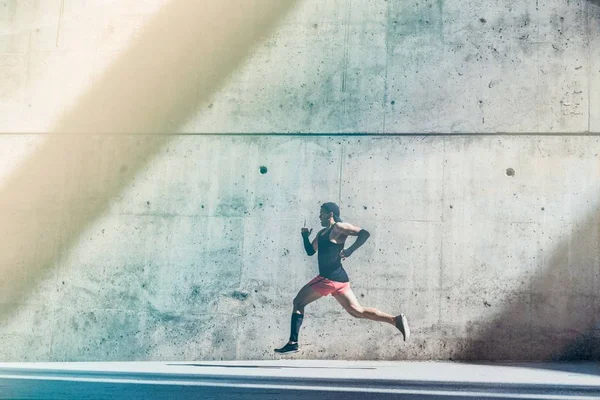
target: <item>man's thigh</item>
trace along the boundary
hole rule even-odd
[[[309,283],[302,287],[296,296],[295,301],[301,304],[305,305],[310,303],[324,296],[325,295],[320,293],[314,289],[314,286]]]
[[[348,311],[355,309],[357,310],[361,308],[361,306],[351,288],[348,288],[341,293],[334,295],[334,297],[342,306],[342,307]]]

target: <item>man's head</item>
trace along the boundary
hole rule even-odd
[[[332,217],[335,222],[341,222],[339,206],[332,202],[327,202],[322,205],[320,211],[320,216],[321,225],[325,227],[329,226],[330,220]]]

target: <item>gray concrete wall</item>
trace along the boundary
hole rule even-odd
[[[100,200],[90,181],[119,178],[127,168],[109,156],[112,138],[96,137],[90,147],[108,150],[84,155],[92,169],[82,169],[81,154],[65,153],[64,198],[29,210],[27,203],[12,204],[40,229],[13,265],[3,265],[5,279],[44,263],[44,268],[22,277],[36,285],[3,290],[2,360],[121,360],[268,359],[288,335],[291,301],[298,289],[317,273],[316,259],[305,256],[299,232],[305,221],[309,227],[318,228],[318,205],[327,200],[339,201],[344,218],[371,231],[370,240],[345,263],[361,303],[390,312],[404,312],[410,317],[414,339],[405,345],[394,328],[350,317],[331,297],[308,306],[301,336],[304,350],[297,357],[332,359],[549,359],[566,355],[574,345],[582,355],[594,350],[598,316],[599,204],[597,198],[600,169],[597,137],[444,137],[264,138],[179,136],[171,139],[119,192]],[[27,149],[35,143],[29,137],[1,136],[2,148]],[[4,232],[3,237],[12,238],[21,232]],[[90,218],[97,201],[98,216]],[[81,205],[64,209],[64,203]]]
[[[216,74],[203,66],[221,64],[237,43],[219,35],[234,25],[250,37],[269,23],[251,26],[249,21],[265,14],[279,2],[256,0],[245,2],[227,0],[221,9],[212,8],[213,0],[199,3],[188,0],[157,0],[140,2],[135,0],[5,0],[1,7],[0,66],[2,77],[0,88],[0,130],[7,132],[43,132],[51,128],[54,120],[92,86],[99,83],[114,64],[125,59],[147,86],[185,74],[187,87],[196,88],[184,105],[192,108],[185,117],[179,116],[169,131],[192,133],[287,132],[449,133],[600,132],[600,82],[600,6],[597,0],[460,1],[456,0],[427,0],[416,2],[397,0],[300,0],[284,2],[292,8],[263,33],[246,58],[227,68],[228,77],[220,89],[206,96],[206,86]],[[163,105],[159,109],[166,119],[174,119],[176,112]],[[181,11],[168,22],[160,19],[178,6]],[[150,94],[166,96],[170,90],[160,87]],[[135,43],[143,43],[151,36],[141,56]],[[161,32],[152,37],[152,26],[161,26]],[[209,47],[210,39],[223,46]],[[159,62],[174,62],[167,69]]]
[[[333,359],[575,359],[599,357],[597,340],[599,264],[598,139],[593,136],[542,136],[537,133],[598,133],[600,6],[596,0],[573,2],[488,3],[371,1],[251,1],[242,7],[235,0],[199,3],[185,0],[143,2],[12,1],[1,3],[0,72],[0,216],[3,241],[0,256],[1,360],[138,360],[269,359],[288,336],[291,301],[297,290],[317,272],[315,260],[304,256],[299,231],[305,220],[316,229],[319,204],[329,200],[340,202],[344,219],[369,229],[372,238],[346,263],[360,302],[391,312],[405,312],[411,319],[414,340],[405,345],[391,327],[351,318],[330,298],[309,306],[301,336],[304,350],[295,357]],[[349,133],[344,136],[198,136],[189,133]],[[527,133],[523,136],[426,136],[430,133]],[[419,133],[423,136],[384,136],[397,132]]]

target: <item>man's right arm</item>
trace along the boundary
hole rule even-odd
[[[317,249],[317,238],[314,239],[312,243],[310,242],[309,237],[309,236],[312,231],[312,228],[309,232],[309,230],[304,230],[303,228],[302,233],[303,241],[305,250],[307,254],[307,255],[311,256],[315,254]]]

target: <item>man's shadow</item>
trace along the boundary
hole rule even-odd
[[[597,208],[588,213],[581,223],[573,222],[568,225],[569,230],[554,249],[543,249],[551,251],[548,257],[537,265],[528,289],[514,294],[513,298],[521,300],[505,299],[512,303],[494,319],[483,333],[469,339],[469,343],[464,350],[459,353],[457,358],[461,360],[521,360],[554,361],[558,362],[586,360],[600,361],[600,343],[598,331],[600,305],[597,292],[600,281],[598,265],[600,258],[600,212]],[[551,368],[561,369],[560,363]],[[553,218],[548,224],[556,223]],[[535,367],[543,367],[542,363]]]

